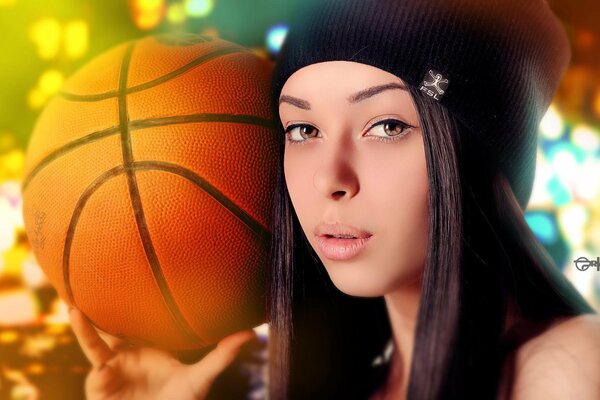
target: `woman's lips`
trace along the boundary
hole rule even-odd
[[[361,238],[337,238],[330,235],[321,235],[316,237],[317,244],[322,253],[329,259],[339,261],[352,259],[361,253],[366,247],[372,236]]]

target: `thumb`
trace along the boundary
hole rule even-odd
[[[198,382],[204,381],[211,384],[217,377],[221,373],[233,362],[244,344],[256,337],[256,333],[252,330],[245,330],[237,332],[226,337],[219,341],[215,349],[209,352],[206,356],[196,363],[190,366],[188,371],[192,378]]]

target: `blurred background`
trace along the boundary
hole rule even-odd
[[[35,259],[23,227],[21,189],[25,150],[37,117],[47,102],[71,74],[98,55],[120,43],[152,34],[171,32],[190,32],[216,36],[244,45],[273,60],[285,37],[288,22],[305,0],[48,0],[44,2],[29,0],[0,0],[0,175],[0,399],[83,399],[83,381],[89,367],[69,327],[66,306],[57,296]],[[549,0],[550,5],[563,23],[572,44],[573,58],[552,105],[541,124],[536,181],[526,218],[537,237],[564,273],[596,309],[600,311],[600,271],[595,267],[582,271],[575,267],[574,260],[583,257],[596,260],[600,255],[600,23],[600,2],[593,0]],[[264,392],[257,390],[252,398],[263,398]]]

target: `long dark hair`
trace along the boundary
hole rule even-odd
[[[429,187],[429,237],[414,344],[408,391],[408,399],[494,398],[497,394],[501,368],[506,355],[503,334],[509,301],[522,319],[541,323],[559,316],[568,316],[594,312],[556,266],[525,222],[522,210],[506,179],[493,159],[493,153],[443,107],[410,86],[410,93],[420,119],[427,164]],[[269,346],[269,394],[271,399],[364,399],[383,382],[387,373],[386,364],[372,367],[372,361],[380,354],[392,334],[383,298],[359,298],[346,295],[335,288],[322,264],[303,233],[290,200],[283,174],[284,139],[281,132],[280,156],[274,205],[269,310],[270,335]]]

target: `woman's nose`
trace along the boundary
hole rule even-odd
[[[358,194],[359,188],[359,183],[356,171],[352,164],[351,160],[342,151],[338,151],[320,164],[315,171],[313,178],[313,183],[318,192],[324,196],[336,200],[346,198],[350,199]]]

